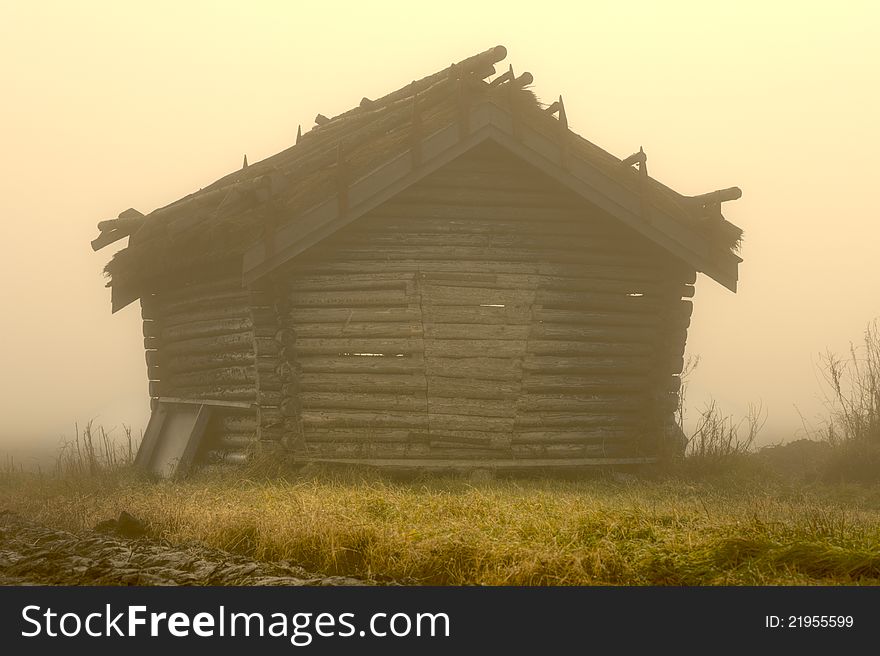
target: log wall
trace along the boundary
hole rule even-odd
[[[282,271],[279,367],[286,375],[280,403],[287,439],[308,457],[372,459],[476,459],[613,457],[651,454],[676,404],[695,271],[641,236],[585,205],[578,197],[494,146],[472,151],[300,256]]]
[[[259,363],[255,355],[255,325],[266,318],[261,312],[259,293],[242,289],[240,274],[233,269],[222,276],[205,281],[188,281],[144,297],[141,301],[150,392],[153,407],[160,396],[226,401],[253,404],[258,402],[257,381]],[[241,461],[259,435],[259,420],[256,409],[215,410],[208,430],[205,448],[211,458]],[[274,406],[278,405],[281,390],[275,386]],[[259,397],[268,406],[271,400]]]

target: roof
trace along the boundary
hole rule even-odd
[[[260,162],[248,165],[181,199],[145,215],[131,209],[98,224],[101,234],[91,243],[95,251],[129,235],[129,245],[117,252],[106,267],[115,311],[155,288],[171,272],[233,259],[241,262],[244,284],[250,284],[396,194],[487,139],[496,142],[734,292],[740,259],[736,254],[743,232],[721,216],[720,203],[741,197],[740,189],[732,188],[691,197],[681,195],[647,175],[646,155],[642,150],[621,160],[569,130],[562,96],[548,107],[541,104],[529,89],[532,74],[515,75],[512,68],[495,77],[495,64],[506,57],[506,48],[498,45],[375,100],[363,98],[358,106],[331,119],[318,114],[315,127],[298,137],[295,145]]]

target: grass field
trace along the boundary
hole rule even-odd
[[[263,560],[290,561],[316,572],[416,584],[565,584],[705,585],[776,584],[880,584],[880,486],[809,484],[771,474],[747,457],[740,466],[721,474],[700,477],[667,475],[645,479],[603,475],[580,481],[439,479],[399,482],[359,473],[317,473],[277,478],[207,473],[184,482],[148,482],[125,468],[97,476],[61,477],[7,472],[0,480],[0,506],[53,526],[82,531],[125,510],[146,521],[152,535],[176,543],[193,541]]]
[[[554,585],[600,584],[669,585],[880,584],[880,323],[867,329],[863,345],[843,359],[828,354],[823,372],[827,383],[829,417],[815,437],[755,452],[754,441],[762,423],[760,408],[738,421],[722,413],[713,402],[699,417],[685,456],[637,476],[606,472],[575,480],[436,478],[398,482],[367,472],[280,472],[279,467],[251,466],[223,473],[205,471],[183,482],[150,481],[131,470],[136,446],[129,430],[121,442],[89,425],[60,451],[57,470],[49,475],[20,472],[10,463],[0,473],[0,510],[11,510],[50,526],[84,532],[125,510],[146,523],[149,535],[175,543],[195,542],[264,561],[287,561],[317,573],[410,584]]]

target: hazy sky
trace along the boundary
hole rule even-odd
[[[2,332],[0,336],[0,450],[24,439],[54,447],[60,435],[71,435],[74,423],[94,417],[108,426],[125,421],[140,431],[149,414],[138,304],[112,316],[101,270],[113,250],[90,251],[97,223],[131,206],[145,213],[197,189],[240,166],[243,153],[253,163],[292,144],[299,124],[309,129],[317,112],[330,116],[499,43],[509,48],[506,63],[535,74],[534,90],[548,103],[563,93],[571,128],[621,158],[644,145],[651,174],[685,195],[738,185],[744,198],[725,205],[726,216],[745,230],[739,294],[731,294],[704,276],[699,277],[688,351],[703,358],[690,387],[689,402],[700,406],[710,394],[734,414],[760,399],[770,412],[763,441],[790,439],[801,426],[796,407],[810,419],[819,413],[818,354],[828,348],[844,350],[880,312],[880,221],[875,190],[880,148],[880,11],[872,2],[619,2],[537,3],[439,2],[424,10],[422,3],[169,2],[9,2],[0,2],[0,181]]]

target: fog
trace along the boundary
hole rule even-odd
[[[651,175],[685,195],[738,185],[744,198],[724,206],[726,217],[745,229],[739,293],[733,294],[700,275],[687,351],[702,358],[689,386],[688,403],[695,410],[713,396],[729,413],[742,414],[751,401],[761,401],[769,413],[761,442],[787,440],[802,434],[801,414],[810,421],[821,415],[818,355],[828,348],[842,352],[880,312],[880,218],[874,193],[880,147],[879,11],[873,3],[665,3],[660,2],[537,4],[443,2],[430,11],[418,3],[148,3],[138,10],[123,2],[5,3],[0,11],[0,144],[2,242],[0,424],[0,452],[51,451],[85,421],[144,428],[149,412],[138,304],[113,315],[101,268],[122,242],[94,254],[89,247],[98,223],[131,206],[147,214],[239,167],[245,153],[253,163],[293,144],[298,124],[309,130],[318,112],[331,116],[491,46],[503,44],[516,71],[535,74],[534,91],[548,103],[563,93],[570,128],[621,158],[644,146]]]

